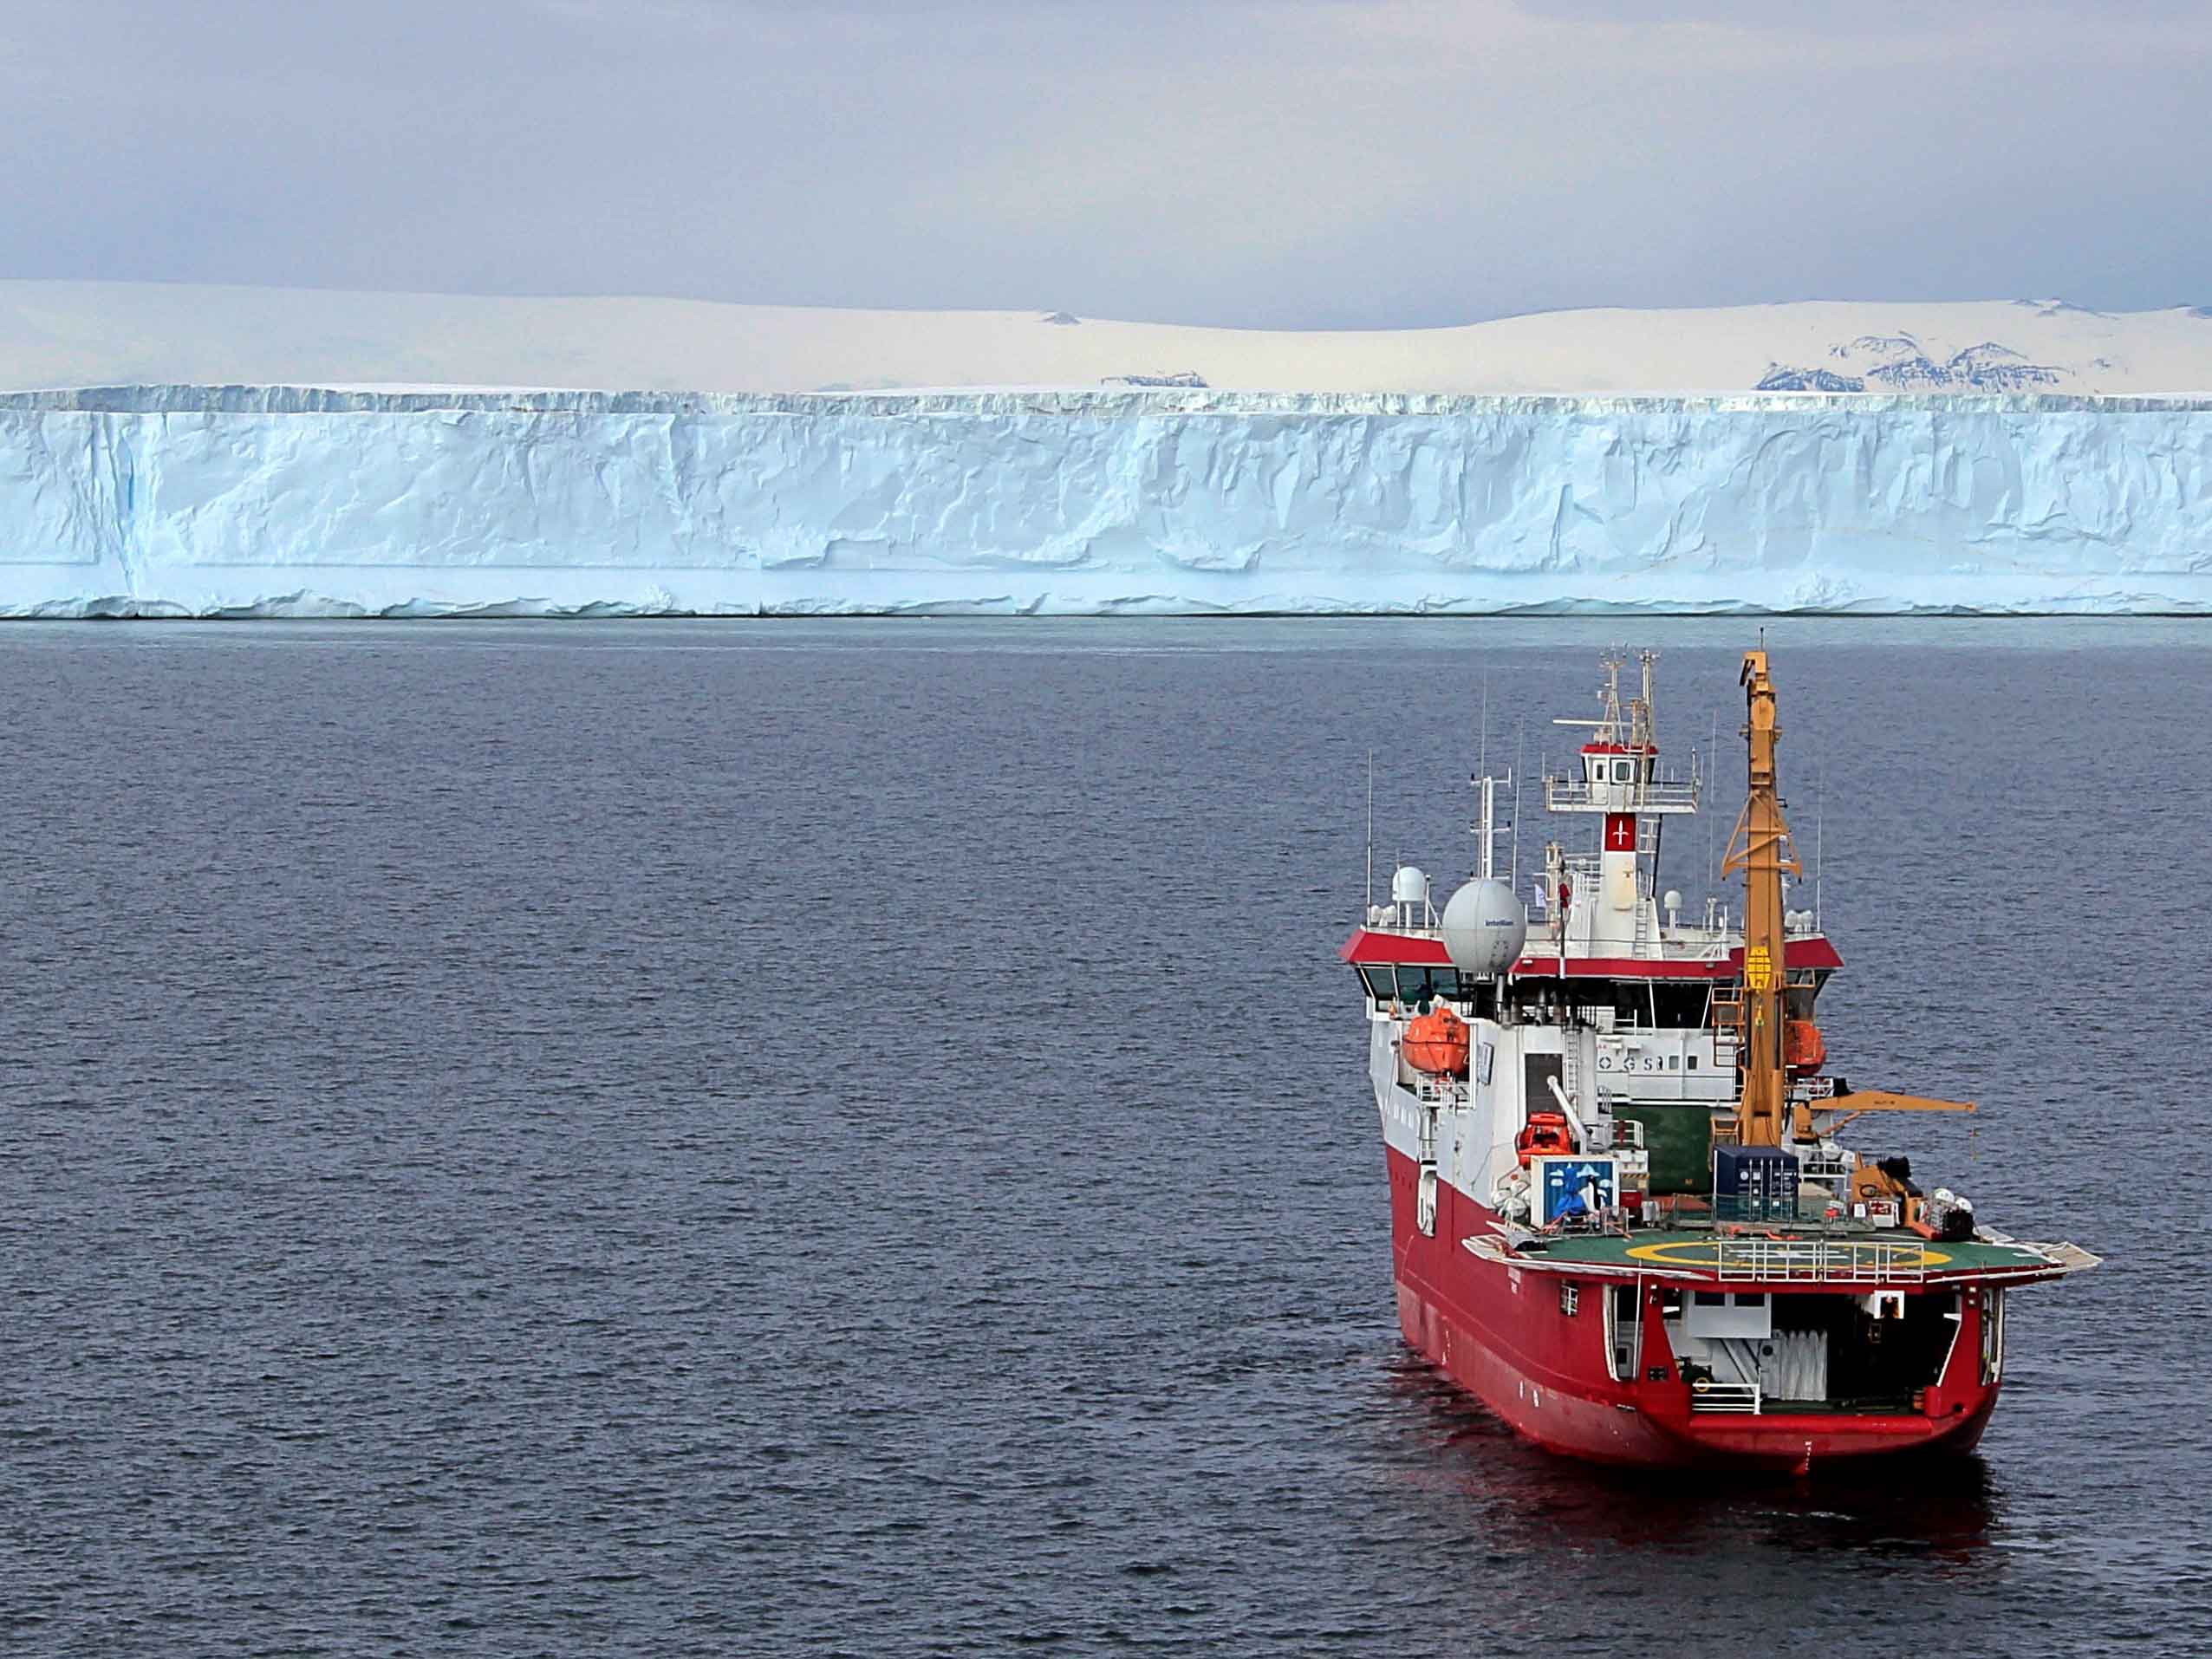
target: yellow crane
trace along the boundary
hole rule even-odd
[[[1723,875],[1743,872],[1747,890],[1742,993],[1738,1011],[1740,1099],[1737,1112],[1737,1140],[1744,1146],[1782,1146],[1786,1113],[1790,1116],[1791,1138],[1800,1142],[1818,1140],[1812,1104],[1800,1101],[1790,1109],[1785,1044],[1787,1018],[1785,915],[1782,876],[1801,875],[1779,793],[1777,697],[1764,647],[1746,652],[1739,679],[1746,693],[1748,790],[1722,866]],[[1843,1096],[1821,1109],[1852,1116],[1865,1111],[1904,1110],[1973,1112],[1973,1103],[1870,1090]]]
[[[1782,875],[1800,874],[1779,792],[1776,754],[1781,729],[1765,649],[1747,651],[1739,678],[1747,699],[1748,796],[1731,836],[1721,874],[1744,873],[1747,888],[1742,997],[1739,1011],[1740,1093],[1737,1135],[1741,1145],[1779,1147],[1787,1090],[1784,1055],[1786,973]]]

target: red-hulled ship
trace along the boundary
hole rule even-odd
[[[1547,846],[1536,919],[1494,869],[1500,779],[1482,777],[1478,871],[1437,913],[1422,873],[1407,867],[1343,950],[1368,992],[1371,1066],[1391,1181],[1398,1309],[1405,1338],[1531,1440],[1560,1452],[1622,1464],[1809,1470],[1837,1460],[1973,1448],[2000,1394],[2007,1291],[2097,1265],[2077,1246],[2022,1243],[1976,1224],[1971,1203],[1944,1187],[1923,1192],[1907,1161],[1848,1150],[1836,1131],[1864,1113],[1974,1110],[1968,1103],[1857,1090],[1828,1074],[1815,1003],[1841,960],[1811,912],[1786,908],[1785,877],[1799,873],[1778,792],[1776,699],[1765,650],[1744,657],[1749,789],[1723,870],[1746,877],[1741,927],[1714,901],[1686,925],[1678,894],[1656,892],[1661,826],[1698,808],[1702,780],[1662,773],[1651,716],[1653,657],[1642,658],[1642,694],[1622,699],[1619,661],[1610,661],[1597,721],[1571,775],[1544,779],[1546,810],[1597,820],[1597,851],[1583,856]]]

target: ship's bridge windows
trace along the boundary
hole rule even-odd
[[[1658,979],[1624,979],[1593,983],[1592,990],[1609,996],[1617,1028],[1627,1026],[1701,1031],[1707,1026],[1708,987],[1698,983]]]
[[[1387,1006],[1394,1002],[1413,1008],[1442,999],[1457,999],[1462,995],[1459,973],[1454,968],[1401,965],[1366,966],[1359,970],[1371,997],[1378,1005]]]
[[[1662,981],[1650,982],[1641,992],[1649,998],[1653,1024],[1663,1028],[1701,1030],[1707,1026],[1708,988],[1695,982]]]
[[[1633,782],[1635,764],[1628,758],[1615,758],[1611,762],[1611,779],[1616,784],[1625,784]]]
[[[1410,1005],[1438,999],[1456,999],[1461,995],[1460,977],[1456,968],[1416,967],[1401,965],[1395,970],[1398,1000]]]

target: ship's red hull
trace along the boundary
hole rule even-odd
[[[1565,1311],[1558,1273],[1519,1269],[1475,1256],[1461,1241],[1491,1231],[1492,1213],[1441,1182],[1433,1235],[1417,1226],[1417,1165],[1395,1150],[1389,1154],[1398,1309],[1407,1341],[1526,1438],[1555,1452],[1613,1464],[1805,1472],[1836,1462],[1912,1454],[1964,1454],[1977,1443],[1997,1399],[1998,1384],[1981,1382],[1979,1307],[1965,1298],[1960,1332],[1939,1380],[1925,1391],[1925,1407],[1911,1413],[1779,1413],[1730,1415],[1693,1411],[1691,1389],[1679,1374],[1649,1286],[1639,1299],[1638,1364],[1628,1380],[1612,1376],[1600,1299],[1611,1279],[1581,1283],[1576,1313]]]

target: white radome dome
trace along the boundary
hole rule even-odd
[[[1479,878],[1465,883],[1453,894],[1442,914],[1441,930],[1448,953],[1461,973],[1479,978],[1493,978],[1506,972],[1519,959],[1526,940],[1527,926],[1526,908],[1504,882]]]

